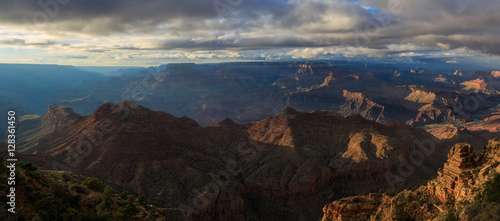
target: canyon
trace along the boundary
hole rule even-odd
[[[358,115],[347,117],[332,111],[300,112],[288,107],[277,115],[260,121],[244,124],[238,124],[229,118],[211,126],[201,127],[197,122],[186,117],[178,118],[170,114],[151,110],[129,101],[123,101],[117,104],[109,103],[103,104],[89,116],[76,116],[71,108],[50,105],[43,116],[31,120],[39,120],[42,124],[28,124],[34,127],[23,133],[28,137],[43,137],[36,142],[28,143],[18,154],[22,159],[31,161],[45,168],[68,170],[72,172],[94,177],[145,196],[148,202],[163,208],[172,208],[164,213],[171,220],[181,220],[186,216],[193,220],[225,220],[270,219],[308,220],[312,217],[321,218],[321,208],[330,201],[341,197],[389,188],[387,171],[397,171],[401,164],[397,159],[409,159],[411,152],[422,148],[417,142],[435,141],[435,150],[416,171],[398,184],[402,186],[414,185],[431,177],[444,162],[448,149],[446,143],[435,139],[424,130],[395,122],[381,124]],[[49,134],[35,127],[51,128]]]
[[[99,179],[108,184],[144,197],[146,201],[159,209],[164,220],[384,220],[407,216],[417,219],[441,218],[449,214],[464,217],[473,217],[479,214],[466,213],[468,206],[460,204],[450,207],[451,202],[472,202],[493,178],[494,162],[498,158],[497,147],[499,102],[498,71],[433,71],[417,67],[408,71],[382,65],[376,67],[338,62],[246,62],[197,65],[188,63],[170,64],[97,80],[76,82],[72,88],[53,89],[60,94],[40,112],[18,108],[17,155],[20,160],[32,162],[45,170],[70,172]],[[14,105],[17,101],[5,100],[6,105]],[[46,100],[33,106],[38,110]]]

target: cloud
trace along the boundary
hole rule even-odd
[[[49,40],[34,42],[26,42],[26,40],[17,38],[13,38],[11,39],[6,39],[0,40],[0,44],[3,45],[12,45],[31,46],[46,46],[53,45],[57,42]]]
[[[89,56],[77,55],[66,55],[61,58],[74,59],[88,59]]]
[[[247,59],[306,59],[325,58],[334,56],[351,57],[366,56],[371,57],[404,59],[431,53],[440,53],[447,58],[446,53],[465,48],[470,55],[500,55],[500,12],[500,5],[497,0],[355,0],[246,0],[238,1],[216,0],[191,0],[187,1],[169,0],[109,0],[105,1],[93,0],[80,1],[72,0],[41,0],[37,1],[0,1],[0,34],[14,29],[23,34],[30,33],[30,37],[10,35],[0,39],[0,44],[18,47],[41,47],[62,53],[93,57],[99,53],[105,53],[116,59],[229,59],[237,57]],[[226,56],[229,52],[236,53],[231,56]]]
[[[407,43],[411,42],[417,45],[441,48],[445,50],[449,50],[464,47],[489,54],[500,55],[500,39],[497,37],[500,32],[500,13],[499,15],[500,5],[497,0],[448,0],[444,1],[424,0],[415,1],[409,0],[392,1],[378,0],[361,0],[361,2],[391,13],[394,23],[383,28],[378,36],[374,38],[377,41],[387,38],[400,43]]]

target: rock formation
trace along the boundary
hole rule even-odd
[[[496,79],[490,82],[483,76],[492,76],[492,72],[478,73],[471,79],[461,76],[438,74],[426,69],[418,68],[408,72],[392,67],[374,67],[336,62],[237,62],[212,65],[178,64],[163,65],[161,72],[151,72],[144,71],[137,74],[115,77],[87,85],[89,92],[74,93],[70,92],[56,103],[73,107],[78,114],[90,114],[103,103],[124,99],[134,100],[144,106],[154,110],[164,111],[178,117],[186,116],[197,121],[201,126],[209,126],[228,118],[238,123],[245,123],[257,121],[276,115],[288,105],[299,111],[308,112],[316,110],[331,110],[339,112],[346,116],[358,114],[381,123],[385,121],[395,121],[416,125],[420,125],[450,121],[462,122],[470,119],[466,117],[469,113],[477,113],[497,105],[500,100],[500,96],[487,88],[500,88]],[[470,111],[464,108],[457,112],[453,105],[464,106],[461,102],[477,89],[490,95],[479,103],[478,107]],[[351,95],[346,96],[344,90],[354,94],[361,93],[364,101],[353,100]],[[372,106],[369,101],[378,105]]]
[[[344,117],[330,111],[299,112],[288,107],[279,115],[253,123],[237,124],[228,119],[209,127],[201,127],[194,121],[186,117],[177,118],[167,113],[152,111],[129,101],[123,101],[118,104],[106,103],[89,116],[79,117],[60,126],[51,133],[40,139],[35,147],[31,147],[37,153],[20,155],[46,167],[68,170],[100,178],[105,181],[144,195],[151,203],[168,208],[168,216],[175,220],[183,218],[183,213],[195,220],[213,220],[270,219],[305,220],[322,215],[322,206],[335,198],[389,187],[384,174],[399,167],[400,163],[392,159],[397,156],[405,158],[417,147],[413,141],[431,139],[431,135],[420,129],[397,123],[380,124],[360,116]],[[440,163],[440,145],[436,143],[436,154],[430,158],[410,177],[403,181],[402,185],[412,185],[436,172],[435,165]]]
[[[51,104],[43,115],[29,115],[21,116],[18,123],[18,131],[17,129],[18,138],[16,143],[17,151],[29,153],[37,151],[31,147],[38,145],[39,140],[52,133],[58,128],[76,119],[80,116],[74,112],[72,108],[59,106],[54,104]]]
[[[471,170],[480,159],[480,156],[475,157],[472,152],[472,148],[469,144],[462,143],[454,145],[448,155],[448,161],[444,165],[443,169],[438,171],[438,175],[437,182],[441,183],[436,187],[440,189],[435,191],[437,196],[443,203],[447,201],[446,194],[442,194],[445,192],[452,194],[457,193],[457,190],[463,185],[471,186],[474,185],[474,181]]]
[[[482,191],[487,183],[500,172],[500,142],[496,139],[491,139],[482,151],[476,152],[472,151],[471,145],[464,143],[459,143],[453,146],[448,155],[448,160],[435,178],[418,186],[398,192],[390,190],[385,193],[375,193],[344,198],[330,203],[323,208],[324,215],[322,221],[343,220],[390,220],[394,219],[435,220],[443,220],[449,216],[456,217],[461,220],[472,220],[480,214],[481,210],[488,214],[488,206],[496,204],[482,204],[483,209],[477,209],[483,198]],[[492,211],[495,213],[495,206]]]

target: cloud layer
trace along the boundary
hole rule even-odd
[[[106,57],[110,59],[125,58],[127,54],[134,54],[140,57],[177,57],[181,54],[199,53],[202,58],[208,51],[223,58],[239,56],[243,59],[270,58],[301,58],[308,59],[331,55],[381,57],[393,56],[404,57],[410,52],[418,54],[439,51],[444,57],[447,51],[466,49],[474,55],[480,54],[496,56],[500,54],[500,5],[497,0],[341,0],[177,0],[109,0],[105,1],[95,0],[78,1],[74,0],[13,0],[0,2],[0,47],[31,48],[35,47],[48,48],[46,53],[65,53],[75,57],[82,56],[91,58]]]

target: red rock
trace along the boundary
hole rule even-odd
[[[190,217],[196,220],[236,220],[254,217],[276,220],[284,219],[301,220],[321,216],[321,208],[333,198],[364,192],[376,191],[380,188],[388,188],[384,173],[398,167],[400,162],[390,159],[394,156],[407,156],[413,147],[408,145],[408,141],[431,139],[430,133],[405,125],[396,123],[384,125],[366,119],[358,115],[344,118],[330,111],[299,112],[287,107],[281,114],[257,122],[240,125],[228,119],[213,126],[201,127],[194,121],[186,117],[178,118],[166,113],[153,111],[128,101],[123,101],[118,104],[107,103],[98,108],[92,115],[78,118],[61,125],[58,129],[38,142],[36,155],[22,155],[47,167],[57,166],[100,179],[144,195],[149,201],[162,207],[177,208],[182,204],[195,208]],[[432,174],[418,172],[405,182],[412,183]],[[421,165],[424,171],[433,171],[425,165]],[[201,198],[202,205],[195,202],[196,197]],[[172,216],[181,217],[181,212]]]

